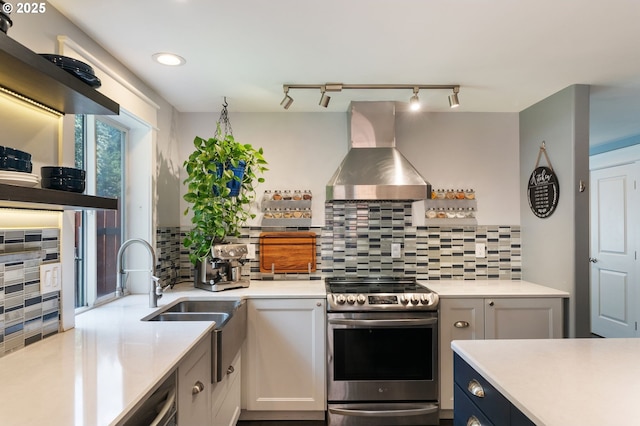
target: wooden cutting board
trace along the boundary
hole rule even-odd
[[[307,273],[316,271],[316,234],[312,232],[262,232],[259,238],[260,272],[271,273]]]

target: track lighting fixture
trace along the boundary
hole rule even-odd
[[[322,87],[324,88],[321,88],[321,98],[319,104],[321,106],[326,108],[327,107],[329,103],[331,98],[326,93],[326,88]]]
[[[409,89],[413,89],[413,94],[410,99],[409,103],[412,110],[416,110],[420,109],[420,103],[418,95],[419,90],[441,90],[448,89],[454,91],[448,98],[451,109],[459,106],[458,94],[460,85],[426,85],[404,84],[354,84],[332,83],[319,84],[287,84],[283,85],[285,96],[281,102],[280,105],[287,109],[292,105],[293,99],[288,95],[289,89],[311,89],[320,90],[321,94],[319,105],[326,108],[331,99],[327,92],[339,92],[345,89],[357,89],[361,90],[384,89],[388,90]]]
[[[459,105],[459,100],[457,95],[459,92],[459,87],[455,87],[453,88],[453,92],[452,94],[448,96],[450,107],[451,108],[457,108]]]
[[[293,98],[291,98],[288,94],[289,88],[288,86],[284,86],[284,91],[285,95],[283,99],[280,104],[280,105],[284,107],[284,109],[289,109],[289,108],[293,102]]]
[[[411,96],[409,104],[410,104],[410,109],[413,111],[418,111],[420,108],[420,103],[418,95],[419,90],[416,86],[416,88],[414,88],[413,96]]]

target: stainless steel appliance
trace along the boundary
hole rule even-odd
[[[424,200],[431,195],[431,186],[420,173],[396,148],[395,125],[395,102],[375,102],[351,102],[348,113],[350,149],[340,165],[326,186],[326,200]]]
[[[147,397],[122,421],[118,423],[118,426],[177,426],[177,415],[176,374],[174,371],[152,394]]]
[[[250,282],[248,278],[242,278],[242,267],[246,261],[246,256],[248,252],[248,248],[246,244],[221,244],[212,246],[212,258],[207,262],[202,262],[196,267],[195,282],[195,287],[210,291],[219,291],[237,288],[248,287]]]
[[[355,279],[327,278],[326,282],[327,292],[327,364],[328,426],[439,425],[438,384],[438,296],[412,279],[384,278],[363,278]]]

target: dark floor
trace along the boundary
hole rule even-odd
[[[278,426],[280,425],[285,426],[322,426],[326,425],[324,421],[239,421],[236,426]],[[440,422],[440,426],[453,426],[453,420],[447,419],[441,419]]]

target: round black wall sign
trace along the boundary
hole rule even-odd
[[[528,185],[528,195],[529,205],[533,213],[540,218],[545,218],[550,216],[556,209],[559,199],[559,185],[557,177],[550,167],[537,167],[533,172],[530,177]]]

